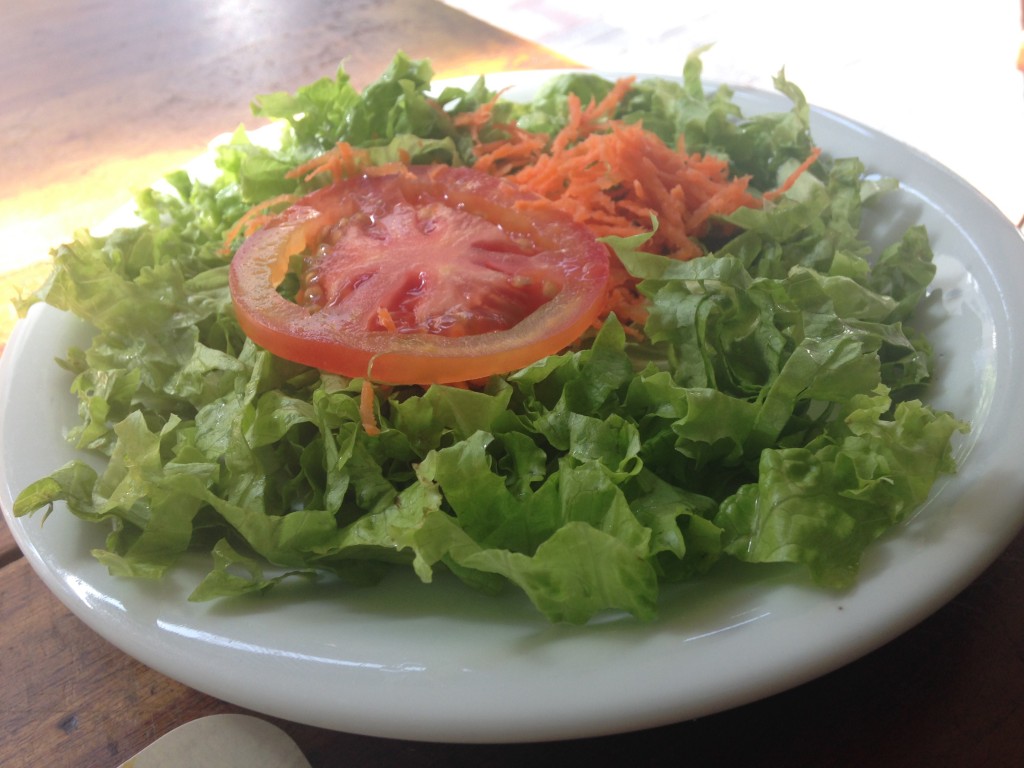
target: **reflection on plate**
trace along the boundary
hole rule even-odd
[[[403,573],[372,589],[349,591],[290,584],[261,599],[196,605],[185,600],[204,570],[185,566],[157,584],[116,580],[88,554],[104,532],[58,513],[43,527],[40,517],[7,521],[26,556],[48,587],[93,629],[140,661],[194,688],[270,715],[328,728],[388,737],[457,742],[546,740],[621,732],[696,717],[758,699],[835,669],[893,638],[945,603],[995,559],[1024,523],[1024,475],[1017,464],[1024,451],[1024,409],[1017,408],[1015,384],[1024,380],[1024,304],[1017,289],[1024,284],[1024,239],[996,209],[958,178],[914,150],[857,123],[817,111],[812,125],[817,142],[834,155],[858,155],[874,173],[899,177],[903,185],[866,224],[876,245],[883,247],[913,222],[928,226],[940,270],[922,320],[936,346],[939,379],[929,401],[971,421],[974,429],[956,447],[961,473],[941,482],[932,499],[909,524],[868,551],[857,588],[839,595],[814,589],[793,569],[725,567],[701,583],[664,590],[661,619],[648,625],[615,618],[587,627],[550,626],[518,593],[496,599],[468,593],[459,583],[423,585]],[[71,317],[41,305],[17,328],[0,365],[0,502],[6,515],[21,488],[61,465],[73,455],[61,434],[77,417],[67,375],[52,362],[87,331]],[[747,114],[789,107],[777,94],[739,90],[735,99]],[[551,74],[536,72],[487,77],[491,86],[514,85],[526,96]]]

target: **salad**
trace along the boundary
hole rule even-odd
[[[950,445],[967,424],[922,402],[931,371],[930,344],[908,322],[935,274],[926,231],[914,226],[878,253],[859,234],[861,210],[898,183],[868,175],[858,159],[826,156],[813,144],[805,96],[780,73],[774,82],[793,104],[789,112],[743,116],[725,86],[706,92],[698,54],[687,59],[682,79],[608,79],[587,71],[559,74],[525,102],[488,89],[486,80],[434,92],[430,64],[399,54],[378,81],[358,92],[343,71],[292,92],[262,96],[253,111],[282,125],[281,140],[265,147],[240,128],[216,153],[216,173],[205,179],[180,171],[137,196],[138,223],[103,235],[85,233],[55,251],[53,275],[19,310],[41,301],[83,317],[97,330],[88,348],[71,348],[60,364],[73,373],[80,420],[67,437],[78,449],[103,458],[101,470],[83,456],[22,490],[13,514],[30,515],[62,501],[73,515],[109,528],[105,547],[92,553],[117,577],[159,578],[191,552],[209,553],[209,570],[189,599],[202,601],[263,591],[288,578],[323,578],[368,586],[394,568],[411,568],[420,579],[455,578],[485,592],[519,588],[548,620],[583,623],[608,610],[654,619],[661,584],[699,578],[724,561],[795,564],[825,590],[852,586],[864,548],[915,513],[940,475],[956,471]]]

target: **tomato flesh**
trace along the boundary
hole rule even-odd
[[[590,231],[511,182],[467,168],[433,165],[371,172],[311,193],[243,242],[231,263],[231,293],[240,325],[251,339],[278,356],[334,373],[396,384],[425,384],[464,381],[516,370],[570,345],[597,319],[605,303],[609,268],[608,250]],[[293,257],[301,253],[303,265],[295,298],[285,297],[278,290]]]

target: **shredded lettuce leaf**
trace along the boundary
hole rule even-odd
[[[370,585],[391,567],[411,568],[426,583],[443,571],[486,593],[518,587],[548,620],[583,623],[606,611],[623,611],[645,621],[656,617],[661,584],[701,578],[723,560],[797,564],[824,588],[850,588],[864,548],[915,513],[940,475],[955,471],[951,445],[966,424],[921,402],[931,375],[931,347],[908,323],[935,273],[927,233],[916,226],[878,255],[859,233],[862,208],[896,183],[869,178],[854,158],[826,158],[776,203],[726,217],[737,233],[698,260],[678,262],[640,251],[644,237],[608,240],[650,301],[645,343],[630,340],[613,315],[589,344],[489,381],[481,391],[444,386],[378,389],[379,436],[360,428],[360,381],[321,373],[272,356],[249,342],[233,318],[222,243],[226,230],[253,204],[309,185],[284,173],[342,140],[374,150],[381,163],[408,153],[414,161],[472,165],[473,156],[453,117],[494,99],[484,80],[431,97],[431,65],[399,55],[378,81],[359,93],[345,73],[255,101],[254,114],[287,123],[280,148],[258,147],[240,130],[218,151],[216,179],[169,176],[170,189],[146,189],[136,199],[142,224],[101,236],[84,232],[55,251],[52,277],[20,310],[40,301],[81,316],[97,330],[89,348],[69,350],[61,364],[73,373],[80,420],[68,436],[75,447],[107,457],[102,472],[77,459],[21,491],[13,513],[26,516],[63,501],[72,514],[108,528],[106,547],[94,553],[117,577],[160,578],[189,551],[209,552],[210,570],[190,598],[199,601],[262,592],[289,578],[332,578]],[[697,53],[688,59],[681,80],[640,80],[618,114],[694,151],[721,154],[759,190],[780,184],[810,151],[809,109],[801,91],[779,74],[775,86],[793,102],[790,112],[744,117],[726,87],[706,93]],[[526,103],[499,100],[494,119],[549,133],[565,123],[569,91],[597,100],[613,86],[609,80],[588,73],[557,76]]]

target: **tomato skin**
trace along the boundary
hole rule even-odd
[[[572,344],[595,322],[605,303],[609,269],[609,251],[585,228],[508,181],[466,168],[435,165],[373,171],[311,193],[243,242],[231,262],[230,286],[238,321],[249,338],[278,356],[338,374],[395,384],[427,384],[465,381],[516,370]],[[309,267],[298,303],[277,293],[293,256],[304,253]]]

